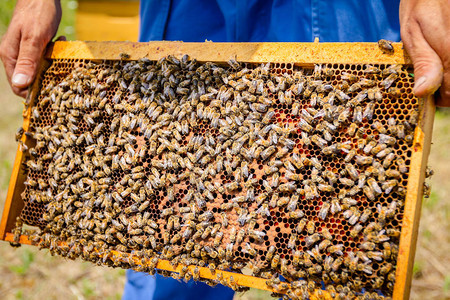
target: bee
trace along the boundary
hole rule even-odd
[[[316,289],[316,283],[313,281],[309,280],[307,284],[307,287],[310,293],[313,293]]]
[[[387,264],[383,264],[383,265],[380,269],[380,271],[379,271],[381,275],[385,275],[389,273],[393,268],[393,265],[390,263],[385,263]]]
[[[32,160],[28,160],[26,163],[27,167],[28,167],[33,170],[38,172],[42,171],[43,167],[42,163],[38,161],[39,162],[36,162]]]
[[[215,236],[213,244],[213,246],[217,248],[220,244],[221,241],[223,237],[223,232],[218,232]]]
[[[305,237],[306,246],[309,247],[314,244],[320,240],[320,235],[319,233],[315,233],[311,235]]]
[[[25,132],[26,131],[22,128],[24,127],[20,127],[16,132],[15,137],[15,141],[18,142],[19,142],[19,139],[20,141],[22,137]]]
[[[365,250],[372,251],[374,250],[376,245],[374,244],[376,243],[370,242],[364,242],[359,245],[359,247],[360,249]]]
[[[296,245],[297,239],[297,235],[293,233],[290,237],[288,243],[287,247],[290,249],[294,249]]]
[[[308,274],[312,276],[313,276],[322,272],[322,266],[318,265],[315,265],[307,269]]]
[[[382,39],[378,41],[378,46],[380,50],[384,53],[392,54],[394,51],[394,47],[392,46],[392,42],[384,39]]]
[[[369,156],[366,156],[356,155],[356,163],[359,165],[367,165],[372,164],[373,160],[373,158]]]
[[[401,173],[398,171],[393,169],[389,169],[385,171],[387,172],[385,173],[387,177],[394,178],[399,178],[401,177]]]
[[[273,257],[276,250],[276,249],[272,244],[267,251],[266,254],[266,259],[267,261],[271,261]]]
[[[331,206],[329,202],[325,202],[323,203],[318,215],[322,220],[325,220],[327,216]]]
[[[287,182],[287,183],[279,185],[279,187],[278,188],[280,192],[291,192],[295,190],[296,188],[296,183],[294,182]]]
[[[190,281],[192,277],[192,273],[188,270],[185,274],[184,276],[184,280],[186,283]]]
[[[229,238],[230,243],[234,244],[234,243],[236,240],[236,227],[232,227],[230,231]]]
[[[341,211],[342,210],[339,199],[335,198],[334,197],[331,201],[330,210],[331,214],[335,215],[334,214]]]
[[[424,198],[429,198],[431,194],[431,187],[428,183],[424,182],[423,187],[423,192]]]
[[[395,179],[391,180],[389,180],[384,182],[382,185],[382,189],[384,190],[385,194],[389,194],[397,185],[398,187],[398,181]]]
[[[374,288],[379,289],[381,288],[384,282],[384,280],[380,277],[376,277],[371,280],[371,284]]]
[[[346,72],[342,72],[341,77],[343,80],[347,80],[351,82],[354,82],[359,80],[359,77],[357,75],[350,73]]]
[[[392,97],[396,98],[401,96],[401,90],[399,88],[395,87],[390,87],[388,91],[389,95],[394,96]]]
[[[327,192],[333,192],[334,190],[333,186],[326,184],[321,183],[317,186],[320,191]]]
[[[167,209],[163,209],[161,212],[161,217],[164,217],[162,218],[170,216],[173,214],[173,208],[165,208]]]
[[[310,132],[314,129],[313,128],[307,121],[305,121],[302,117],[297,124],[297,125],[302,131],[310,133],[308,132]]]
[[[366,73],[371,74],[375,74],[380,73],[380,69],[377,68],[377,67],[370,65],[365,65],[365,68],[363,72]]]
[[[362,108],[359,106],[358,106],[354,108],[353,121],[353,122],[358,124],[361,123],[366,114],[365,113],[363,114]],[[369,102],[368,106],[370,104]],[[367,107],[366,108],[367,110]],[[372,110],[373,112],[373,109]]]
[[[380,151],[376,154],[376,157],[381,158],[383,158],[392,152],[394,150],[391,148],[386,148]]]
[[[318,248],[321,251],[326,250],[331,244],[332,246],[332,242],[330,240],[326,239],[323,240],[319,243]]]
[[[351,123],[348,128],[347,131],[347,132],[351,138],[352,137],[355,136],[356,132],[358,128],[358,125],[355,123]]]
[[[370,153],[374,154],[375,155],[384,150],[387,148],[387,145],[383,143],[380,143],[378,144],[371,149],[370,148]],[[369,152],[365,153],[368,154],[368,153]]]
[[[279,254],[275,254],[272,259],[271,262],[271,266],[274,270],[277,267],[280,261],[280,256]]]
[[[354,225],[358,220],[360,216],[360,213],[357,208],[353,207],[349,208],[351,209],[346,210],[343,214],[344,217],[348,219],[348,223],[351,225]]]
[[[329,170],[325,170],[323,173],[323,175],[324,175],[327,180],[328,178],[328,180],[330,184],[331,185],[335,184],[337,181],[338,180],[336,176],[333,172]]]
[[[293,254],[293,257],[292,262],[294,266],[299,266],[301,257],[302,255],[300,250],[296,250]]]
[[[306,229],[308,233],[309,234],[311,235],[315,233],[315,226],[314,221],[310,220],[309,220],[306,225]]]
[[[332,254],[343,255],[343,251],[342,251],[344,246],[343,244],[339,244],[337,245],[333,245],[328,247],[327,250],[329,252]]]
[[[399,156],[396,160],[396,164],[398,165],[399,171],[400,173],[404,174],[408,172],[408,167],[407,167],[404,159],[400,157]]]
[[[367,180],[367,184],[370,186],[371,190],[377,194],[377,195],[382,193],[382,191],[380,187],[375,179],[371,177]]]
[[[350,236],[353,238],[357,238],[360,233],[361,232],[363,228],[362,225],[358,224],[354,225],[356,226],[353,226],[350,232]]]
[[[319,147],[319,148],[323,148],[327,146],[328,142],[327,141],[316,134],[311,137],[311,141]]]
[[[243,252],[248,254],[253,257],[257,255],[257,251],[253,248],[251,246],[248,242],[245,245],[245,249],[244,247]]]
[[[119,58],[122,60],[126,60],[130,59],[131,56],[127,53],[126,53],[123,52],[119,54]]]
[[[228,228],[228,221],[227,214],[223,212],[221,213],[220,214],[221,219],[222,217],[222,221],[221,223],[222,227],[226,228],[227,226]]]
[[[381,84],[386,90],[389,89],[398,77],[398,74],[394,73],[391,74],[381,82]]]
[[[349,162],[356,156],[356,150],[352,149],[353,150],[350,150],[347,154],[344,159],[344,161],[348,163]]]
[[[346,186],[351,187],[355,185],[355,182],[352,180],[348,178],[343,177],[339,177],[339,182]]]

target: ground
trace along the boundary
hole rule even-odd
[[[40,251],[34,247],[25,246],[15,249],[4,242],[0,242],[0,299],[120,299],[125,281],[125,271],[123,270],[96,266],[90,263],[68,260],[58,257],[52,257],[47,250]],[[411,299],[450,299],[450,151],[450,110],[439,110],[436,114],[429,165],[434,169],[435,174],[430,181],[432,188],[431,197],[423,202],[411,294]],[[0,207],[2,211],[17,146],[14,141],[14,134],[22,122],[21,112],[22,100],[11,93],[2,67],[0,67],[0,104],[4,113],[0,119]],[[59,32],[73,39],[73,10],[76,6],[76,1],[63,1],[64,10],[63,25]],[[3,34],[10,17],[14,0],[1,0],[0,5],[0,35]],[[243,294],[236,295],[235,299],[248,300],[270,299],[270,293],[253,289]]]

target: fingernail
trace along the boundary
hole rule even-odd
[[[29,76],[24,74],[18,73],[20,74],[14,74],[13,78],[12,79],[12,84],[15,86],[20,87],[25,86],[29,84],[29,80],[30,80]]]
[[[414,91],[418,91],[416,90],[418,89],[426,82],[427,78],[428,77],[423,76],[419,78],[418,78],[416,82],[415,81]]]

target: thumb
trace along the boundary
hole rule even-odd
[[[428,46],[422,49],[418,49],[418,54],[413,58],[415,82],[414,88],[414,92],[418,97],[422,97],[433,94],[436,90],[437,91],[441,84],[443,79],[443,66],[439,56],[436,54],[432,48]]]
[[[37,67],[44,48],[45,44],[41,39],[29,38],[22,38],[20,45],[19,53],[14,71],[11,82],[14,87],[21,88],[25,88],[29,86],[34,78],[37,71]]]
[[[414,92],[417,97],[424,97],[433,93],[440,87],[443,79],[443,66],[440,57],[428,43],[425,39],[419,26],[411,26],[408,31],[409,34],[402,34],[402,39],[403,37],[405,47],[412,60],[414,67],[414,75],[415,79]]]

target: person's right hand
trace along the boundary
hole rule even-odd
[[[56,33],[60,22],[62,13],[61,9],[60,0],[18,0],[15,9],[12,19],[7,31],[3,37],[0,47],[0,57],[3,62],[8,80],[14,93],[22,97],[27,97],[27,88],[32,82],[36,74],[38,65],[41,57],[46,46]]]
[[[450,11],[450,2],[447,0],[402,0],[400,3],[400,15],[401,35],[404,46],[411,58],[414,65],[415,83],[414,91],[417,97],[425,97],[433,93],[440,87],[439,94],[436,94],[436,105],[446,107],[450,107],[450,23],[449,19]]]

